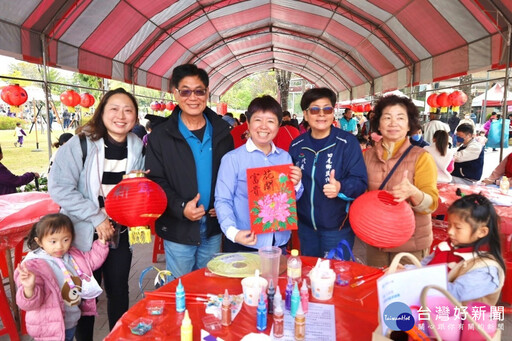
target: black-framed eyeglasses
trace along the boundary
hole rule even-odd
[[[181,89],[176,89],[176,90],[182,98],[183,97],[190,97],[192,94],[193,93],[198,97],[202,97],[206,95],[207,91],[207,89],[194,89],[196,90],[187,89],[179,90]]]
[[[329,115],[333,113],[334,112],[334,108],[332,107],[326,107],[322,108],[318,107],[311,107],[307,109],[311,115],[319,115],[321,111],[322,112],[326,115]]]

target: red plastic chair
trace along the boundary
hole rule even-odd
[[[154,237],[153,256],[152,261],[153,263],[157,263],[159,253],[160,254],[165,254],[163,243],[163,241],[160,237],[155,234]]]
[[[8,334],[12,341],[19,341],[20,339],[14,318],[13,317],[8,299],[6,295],[5,290],[2,283],[0,286],[0,317],[2,321],[3,327],[0,331],[0,335]]]

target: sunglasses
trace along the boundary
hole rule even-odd
[[[179,96],[184,97],[186,98],[191,96],[193,92],[197,97],[202,97],[206,95],[207,91],[207,89],[197,89],[193,90],[187,89],[182,90],[176,89],[176,91],[181,95]]]
[[[329,115],[333,113],[334,112],[334,108],[332,107],[326,107],[322,108],[318,107],[311,107],[307,109],[311,115],[319,115],[321,111],[322,112],[326,115]]]

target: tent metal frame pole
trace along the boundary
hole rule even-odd
[[[505,133],[505,124],[508,114],[507,95],[508,91],[509,75],[509,70],[511,59],[510,48],[511,50],[511,35],[512,25],[508,22],[508,29],[506,43],[506,63],[504,85],[504,92],[502,114],[502,123],[500,141],[500,156],[499,161],[501,162],[503,159],[503,152]]]
[[[45,97],[46,111],[47,133],[48,155],[50,160],[52,156],[52,147],[50,119],[49,110],[50,106],[49,99],[50,94],[49,93],[49,87],[47,74],[48,70],[47,61],[47,49],[46,40],[44,34],[41,34],[42,51],[43,63],[42,65],[43,69],[43,78]]]
[[[484,99],[480,115],[480,119],[479,120],[480,124],[483,124],[486,117],[487,103],[487,96],[489,88],[489,71],[487,71],[487,78],[486,82],[484,95]]]

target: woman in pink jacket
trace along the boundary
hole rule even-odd
[[[18,288],[16,295],[16,302],[21,309],[26,311],[26,325],[28,334],[36,340],[73,340],[77,323],[81,315],[96,315],[96,303],[95,298],[101,294],[102,290],[92,275],[92,271],[100,267],[107,256],[109,249],[104,240],[96,240],[89,252],[83,252],[71,246],[74,236],[74,229],[71,220],[65,214],[48,214],[33,226],[29,234],[27,244],[32,251],[28,253],[25,259],[15,271],[15,278]]]

